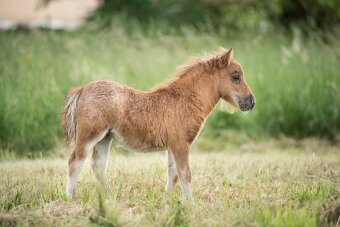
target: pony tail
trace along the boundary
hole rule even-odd
[[[66,148],[67,147],[68,147],[75,142],[76,138],[76,120],[77,102],[81,93],[83,88],[75,88],[70,90],[69,90],[68,94],[65,100],[64,109],[62,119],[62,125],[64,132],[65,140],[64,140]]]

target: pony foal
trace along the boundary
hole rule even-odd
[[[91,165],[97,179],[103,187],[108,187],[106,176],[107,157],[111,143],[113,139],[124,146],[133,149],[144,151],[167,150],[168,167],[166,191],[170,192],[175,182],[179,179],[182,191],[182,199],[191,199],[191,172],[189,164],[189,153],[191,145],[197,136],[207,117],[221,98],[243,111],[247,111],[253,109],[255,105],[255,99],[244,79],[242,67],[233,57],[232,49],[224,50],[210,57],[197,59],[179,69],[173,79],[147,92],[139,91],[116,82],[103,80],[95,81],[81,88],[70,90],[66,99],[63,114],[63,125],[66,145],[73,147],[68,163],[69,169],[69,177],[66,192],[69,198],[73,197],[77,176],[87,155],[92,152],[92,160]]]

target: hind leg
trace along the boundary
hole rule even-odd
[[[66,194],[69,199],[73,199],[74,193],[75,186],[77,182],[77,178],[83,164],[87,156],[87,155],[94,147],[99,141],[103,139],[107,132],[107,131],[103,132],[103,133],[96,137],[91,139],[79,139],[69,159],[68,165],[69,169],[68,181],[66,189]]]
[[[69,169],[68,181],[67,183],[66,190],[66,194],[69,199],[72,199],[74,195],[74,189],[76,184],[77,178],[77,177],[86,158],[86,154],[88,153],[83,146],[76,146],[69,159],[68,165]]]
[[[110,135],[106,135],[103,139],[96,144],[93,150],[91,165],[93,171],[95,175],[97,180],[105,191],[109,191],[109,185],[106,176],[107,159],[110,148],[111,142],[112,142],[112,138]]]

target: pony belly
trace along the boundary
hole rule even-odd
[[[125,149],[129,150],[145,152],[160,151],[167,149],[164,145],[160,144],[156,145],[155,141],[142,140],[143,137],[133,137],[131,138],[125,137],[115,129],[111,129],[111,135],[116,142],[122,147]]]
[[[149,152],[162,151],[168,149],[165,147],[158,147],[152,146],[148,144],[136,144],[128,143],[116,140],[116,143],[117,141],[119,147],[121,147],[126,150],[134,151],[139,152],[145,152],[143,153]]]

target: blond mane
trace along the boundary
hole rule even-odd
[[[195,74],[199,69],[203,72],[201,73],[210,72],[214,71],[217,67],[217,63],[215,63],[215,60],[220,58],[222,54],[226,53],[225,52],[225,48],[214,54],[208,55],[206,55],[202,57],[192,57],[184,64],[177,67],[175,72],[172,77],[164,82],[161,83],[157,85],[150,89],[151,92],[158,90],[162,90],[171,86],[175,84],[180,80],[184,78]]]

